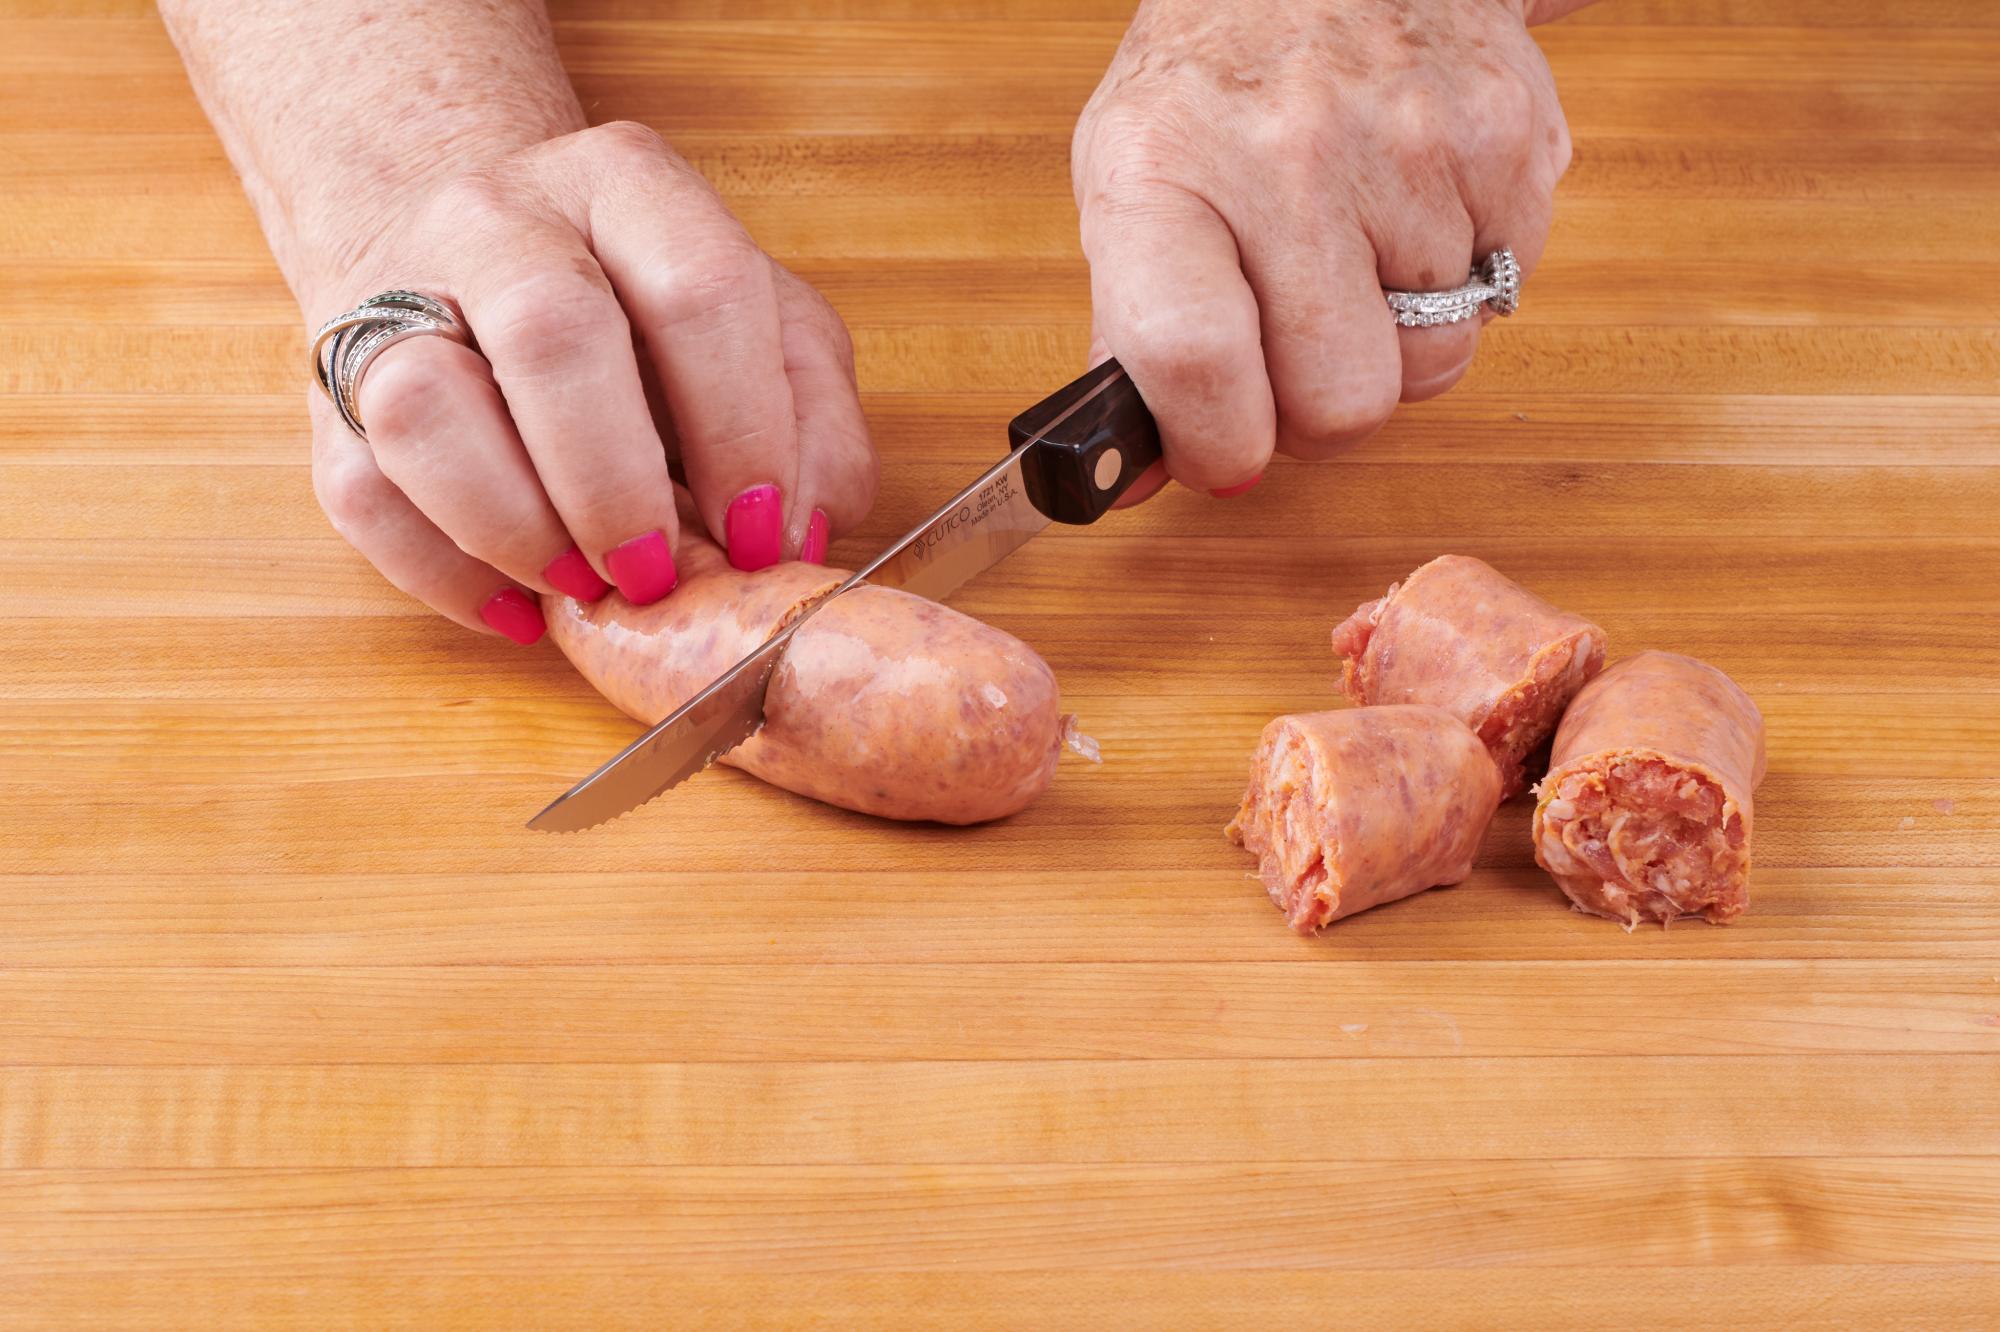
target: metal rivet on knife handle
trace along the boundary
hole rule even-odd
[[[1099,490],[1108,490],[1118,480],[1123,468],[1122,454],[1115,448],[1106,450],[1099,458],[1095,466],[1094,481]]]

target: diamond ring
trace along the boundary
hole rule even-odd
[[[1503,247],[1488,255],[1481,266],[1470,271],[1466,284],[1449,290],[1425,292],[1385,291],[1384,295],[1398,325],[1405,327],[1427,327],[1455,323],[1478,316],[1482,308],[1490,306],[1496,315],[1507,316],[1518,310],[1521,278],[1519,265],[1511,249]]]
[[[349,429],[365,440],[367,436],[358,410],[358,391],[364,373],[375,358],[394,343],[416,336],[441,336],[471,348],[472,342],[463,322],[449,306],[435,298],[407,290],[391,290],[372,296],[351,310],[327,320],[315,333],[310,354],[316,383],[328,397]]]

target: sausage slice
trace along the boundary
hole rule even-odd
[[[1443,708],[1476,732],[1501,772],[1503,799],[1525,788],[1524,759],[1550,735],[1574,694],[1603,667],[1607,638],[1600,627],[1548,604],[1477,558],[1446,554],[1420,567],[1377,600],[1364,603],[1332,633],[1333,652],[1343,659],[1343,690],[1355,704],[1426,704]]]
[[[1567,712],[1555,737],[1550,771],[1539,787],[1532,831],[1536,857],[1579,910],[1619,921],[1629,929],[1642,920],[1666,922],[1691,915],[1726,924],[1747,907],[1754,791],[1766,766],[1764,723],[1754,701],[1722,671],[1690,657],[1649,651],[1620,662],[1585,686]]]
[[[1436,707],[1394,705],[1283,716],[1266,725],[1252,759],[1248,789],[1226,835],[1256,856],[1265,888],[1296,931],[1309,935],[1335,919],[1468,877],[1486,825],[1499,805],[1499,775],[1479,739],[1457,718]]]

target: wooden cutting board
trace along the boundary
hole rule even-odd
[[[2000,12],[1981,2],[1614,0],[1543,33],[1578,143],[1547,262],[1457,393],[1411,410],[1337,466],[1278,465],[1252,495],[1224,504],[1175,493],[1084,533],[1055,533],[966,591],[959,603],[1039,647],[1104,750],[1014,821],[969,831],[895,827],[816,806],[721,770],[610,828],[565,840],[526,833],[521,820],[633,734],[554,654],[467,636],[388,589],[323,523],[307,483],[302,328],[157,23],[138,0],[12,0],[0,29],[0,575],[11,616],[0,668],[0,1325],[980,1326],[1991,1327],[2000,1315],[2000,95]],[[592,115],[654,123],[711,174],[763,243],[826,291],[851,324],[886,478],[872,519],[834,553],[863,557],[1003,446],[1002,422],[1081,367],[1089,318],[1066,175],[1067,130],[1121,31],[1116,0],[645,4],[564,4],[560,36]],[[1716,661],[1757,696],[1771,723],[1752,910],[1739,926],[1624,932],[1568,911],[1528,856],[1524,805],[1502,811],[1473,880],[1295,939],[1220,835],[1263,721],[1333,699],[1327,632],[1342,612],[1440,551],[1475,553],[1608,628],[1617,652],[1664,646]]]

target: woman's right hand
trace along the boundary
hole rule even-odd
[[[407,338],[381,353],[356,395],[368,439],[352,434],[317,389],[312,392],[314,490],[335,528],[397,586],[465,626],[532,643],[544,627],[533,591],[596,599],[611,584],[642,605],[672,592],[678,525],[667,459],[678,456],[700,517],[739,569],[758,569],[784,558],[823,559],[829,535],[858,523],[872,502],[877,466],[858,401],[850,342],[842,321],[821,296],[762,252],[701,176],[648,128],[621,122],[578,131],[459,172],[362,245],[302,295],[313,324],[381,290],[407,287],[457,306],[479,350],[436,337]]]

